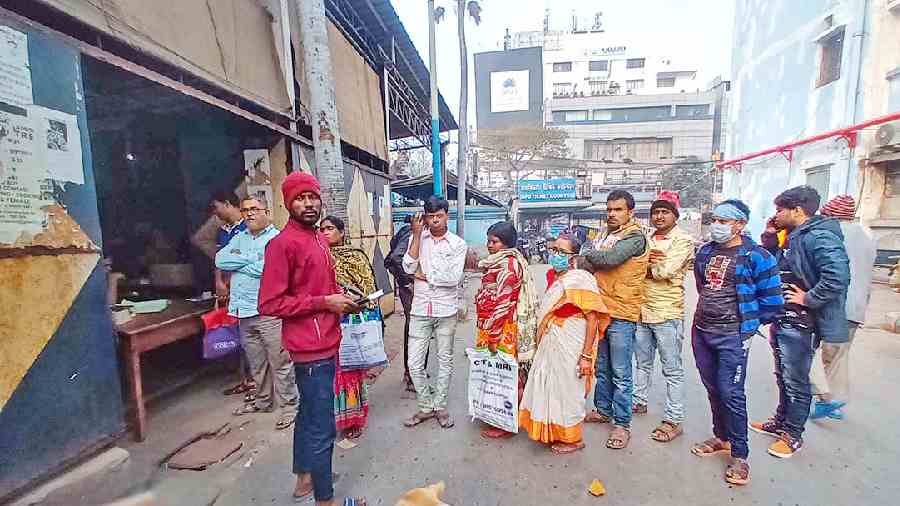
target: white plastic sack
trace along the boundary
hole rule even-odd
[[[342,337],[339,352],[339,362],[341,369],[346,370],[366,369],[388,364],[388,361],[384,347],[382,317],[378,309],[345,316],[341,324]]]
[[[467,353],[470,365],[468,388],[469,414],[473,419],[477,418],[492,426],[514,433],[518,433],[518,363],[514,357],[502,351],[493,356],[487,349],[476,349],[468,348]]]

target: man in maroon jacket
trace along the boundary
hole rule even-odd
[[[336,361],[341,338],[340,322],[342,315],[359,311],[353,300],[342,293],[336,280],[334,266],[327,241],[320,235],[316,226],[320,218],[322,207],[319,182],[309,174],[295,172],[287,176],[282,186],[285,205],[290,213],[288,224],[267,246],[258,302],[260,314],[279,317],[283,321],[282,342],[294,362],[296,380],[301,399],[297,421],[294,428],[293,469],[298,478],[293,496],[300,498],[313,493],[317,506],[333,506],[332,456],[336,432],[334,412],[334,381]]]

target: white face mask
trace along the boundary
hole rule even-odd
[[[719,243],[725,243],[731,240],[735,235],[732,230],[732,225],[721,223],[712,223],[709,228],[712,241]]]

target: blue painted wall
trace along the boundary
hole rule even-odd
[[[39,355],[0,413],[0,499],[37,477],[54,470],[61,464],[123,430],[124,426],[114,332],[106,303],[106,276],[99,262],[69,309],[59,328]],[[36,104],[77,115],[81,135],[85,180],[83,185],[67,184],[65,190],[57,192],[57,198],[91,239],[99,246],[101,237],[82,83],[80,53],[49,36],[28,31],[0,18],[2,23],[27,33],[33,86],[33,97]]]

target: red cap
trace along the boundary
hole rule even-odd
[[[680,198],[677,192],[669,190],[663,190],[658,193],[657,200],[665,200],[671,202],[676,208],[680,206]]]
[[[299,172],[293,172],[286,177],[282,185],[282,191],[286,208],[290,209],[292,202],[302,193],[307,192],[311,192],[320,197],[321,193],[320,185],[317,179],[310,174]]]

